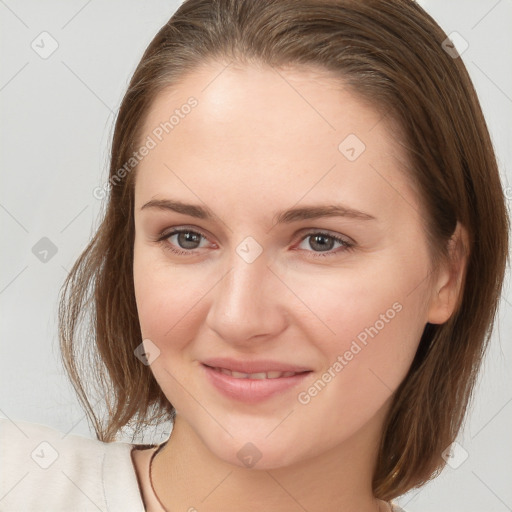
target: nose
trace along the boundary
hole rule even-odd
[[[209,310],[206,319],[206,324],[223,340],[233,345],[244,346],[252,346],[256,340],[260,341],[273,339],[285,329],[287,324],[286,305],[283,299],[285,295],[282,289],[283,285],[268,267],[269,262],[264,252],[254,261],[248,262],[235,253],[230,260],[230,268],[214,289]]]

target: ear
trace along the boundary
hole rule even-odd
[[[434,324],[441,324],[445,322],[452,316],[460,302],[462,286],[467,265],[468,251],[469,244],[467,231],[462,224],[458,222],[455,230],[448,243],[448,260],[442,263],[432,287],[432,293],[428,313],[428,322]]]

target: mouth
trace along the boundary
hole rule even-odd
[[[269,369],[265,371],[260,367],[258,371],[244,372],[222,366],[213,366],[203,363],[199,366],[203,369],[207,382],[224,397],[232,401],[254,404],[266,401],[273,397],[280,396],[285,397],[301,384],[312,371],[299,368],[294,371],[288,368],[282,369]]]

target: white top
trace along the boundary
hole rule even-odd
[[[149,461],[151,454],[161,445],[139,445],[121,442],[105,443],[76,435],[66,435],[48,426],[22,421],[13,422],[0,417],[0,512],[26,512],[30,511],[75,512],[145,512],[141,486],[144,491],[145,500],[150,510],[160,510],[156,496],[152,493],[149,483]],[[134,448],[146,449],[140,457],[148,475],[143,475],[140,488],[131,453]],[[406,512],[394,505],[393,512]]]
[[[0,512],[44,511],[61,512],[109,511],[144,512],[145,510],[130,452],[135,445],[120,442],[106,443],[76,435],[66,435],[50,427],[23,421],[12,422],[6,419],[0,419]]]

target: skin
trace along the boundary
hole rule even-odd
[[[372,495],[371,483],[383,422],[394,392],[408,371],[426,323],[444,323],[453,312],[465,262],[451,261],[432,274],[420,202],[406,175],[407,159],[387,119],[328,74],[304,68],[280,70],[253,65],[235,66],[213,61],[188,75],[179,84],[160,93],[145,119],[143,139],[192,95],[199,103],[139,164],[135,188],[135,220],[134,273],[135,291],[143,339],[149,339],[161,352],[149,366],[163,392],[178,412],[171,439],[153,460],[153,483],[157,496],[168,510],[229,511],[372,511],[388,509]],[[218,355],[242,359],[272,359],[305,366],[313,370],[303,384],[252,406],[223,396],[204,378],[199,362]],[[364,329],[374,325],[395,303],[402,307],[307,405],[299,402],[298,395],[321,377]],[[298,206],[325,205],[340,203],[375,217],[371,220],[334,216],[274,224],[276,212]],[[216,216],[209,220],[144,205],[153,199],[173,199],[210,208]],[[158,237],[181,225],[206,236],[195,247],[185,246],[176,235],[159,242]],[[350,134],[356,134],[367,148],[352,162],[337,147]],[[249,235],[261,246],[262,253],[250,264],[235,249]],[[236,455],[248,441],[257,448],[262,458],[250,469]],[[320,249],[311,231],[338,236],[355,243],[351,251],[327,238],[328,246]],[[189,252],[185,255],[174,254],[168,247]],[[455,239],[465,235],[458,225]]]

